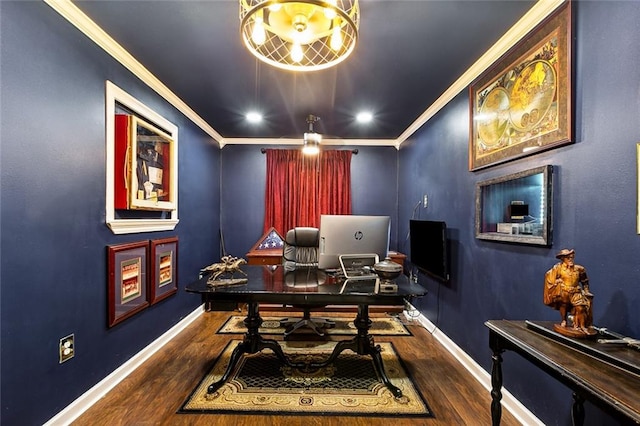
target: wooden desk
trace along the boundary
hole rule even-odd
[[[394,293],[381,293],[376,291],[376,280],[370,280],[353,282],[337,280],[330,281],[325,273],[314,268],[301,268],[291,271],[285,271],[283,266],[269,267],[245,267],[248,282],[244,284],[215,287],[208,287],[207,282],[208,277],[204,277],[186,286],[186,291],[200,294],[204,301],[223,301],[247,304],[247,317],[244,322],[247,329],[243,342],[234,349],[226,370],[221,379],[211,384],[207,390],[210,395],[222,386],[243,354],[253,354],[265,349],[271,349],[284,364],[292,367],[317,369],[330,364],[338,357],[341,352],[348,349],[358,354],[371,356],[375,370],[387,388],[398,398],[402,396],[402,391],[391,383],[384,369],[379,346],[375,345],[373,336],[368,333],[371,323],[369,316],[369,306],[402,304],[407,300],[425,295],[427,290],[402,275],[397,278],[398,290]],[[338,342],[332,354],[323,362],[295,363],[287,359],[277,340],[265,339],[260,335],[259,330],[262,320],[259,314],[259,303],[288,304],[302,306],[319,306],[332,304],[357,305],[358,311],[354,323],[357,329],[357,334],[354,338]]]
[[[253,250],[246,254],[248,265],[276,265],[282,263],[282,249],[267,249],[263,250]],[[404,267],[404,262],[406,258],[406,255],[398,252],[393,251],[388,253],[392,261],[401,265]]]
[[[564,344],[529,328],[524,321],[491,320],[484,324],[490,329],[489,344],[493,352],[491,404],[492,424],[499,425],[501,417],[502,359],[501,353],[508,349],[514,351],[571,389],[573,393],[572,419],[574,425],[582,425],[584,421],[584,401],[588,400],[606,412],[618,418],[630,420],[640,424],[640,376],[624,368],[602,361],[575,348]],[[630,348],[624,357],[637,358],[640,364],[640,353]]]

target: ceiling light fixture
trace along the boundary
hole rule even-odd
[[[306,120],[309,126],[309,132],[304,133],[302,153],[308,155],[317,155],[320,150],[320,145],[322,138],[321,134],[319,134],[314,131],[313,124],[314,123],[320,120],[320,118],[313,115],[309,115]]]
[[[276,67],[294,71],[312,71],[328,68],[345,60],[355,48],[358,34],[359,20],[359,0],[239,0],[242,39],[249,51],[259,59]]]
[[[368,112],[361,112],[357,114],[356,119],[359,123],[368,123],[372,121],[373,117],[372,113]]]
[[[262,121],[262,116],[260,113],[256,112],[250,112],[246,114],[246,119],[251,123],[258,123]]]

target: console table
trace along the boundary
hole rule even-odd
[[[640,424],[640,376],[629,370],[597,358],[571,345],[564,344],[528,327],[526,321],[491,320],[484,323],[489,329],[489,344],[492,351],[492,397],[491,412],[493,425],[499,425],[501,420],[502,354],[505,350],[514,351],[568,387],[573,391],[572,421],[574,425],[582,425],[584,421],[584,401],[588,400],[615,417]],[[632,351],[624,354],[625,359],[634,358],[640,365],[640,352],[618,346],[618,351]]]
[[[384,369],[379,345],[374,345],[374,338],[368,333],[371,323],[369,316],[369,306],[401,304],[406,300],[426,294],[426,290],[402,275],[397,278],[398,290],[393,293],[383,293],[377,292],[376,280],[366,280],[346,282],[334,278],[315,268],[298,268],[292,271],[285,271],[283,266],[247,266],[242,269],[247,275],[248,283],[239,285],[208,287],[206,276],[186,286],[186,291],[200,294],[205,301],[217,301],[243,303],[247,303],[247,316],[244,323],[247,328],[243,341],[234,349],[226,370],[221,379],[209,386],[208,393],[213,393],[224,384],[243,355],[257,353],[266,348],[271,349],[284,364],[297,368],[317,368],[327,365],[335,360],[343,350],[349,349],[360,355],[368,355],[372,357],[374,368],[386,387],[398,398],[402,395],[402,391],[390,382]],[[344,305],[358,305],[358,310],[354,323],[357,329],[357,335],[352,339],[338,342],[332,354],[325,361],[308,365],[291,363],[286,357],[277,340],[263,338],[258,332],[262,321],[259,314],[259,303],[273,303],[303,306]]]

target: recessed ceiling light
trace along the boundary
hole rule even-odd
[[[373,117],[372,113],[368,112],[361,112],[357,114],[356,118],[357,122],[362,123],[367,123],[372,121]]]
[[[246,114],[246,119],[251,123],[258,123],[262,121],[262,116],[260,113],[256,112],[250,112]]]

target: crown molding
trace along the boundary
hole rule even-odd
[[[302,145],[302,138],[225,138],[224,143],[220,146],[229,145]],[[341,139],[323,138],[320,144],[323,146],[392,146],[397,148],[397,139]]]
[[[221,135],[120,45],[69,0],[43,0],[84,34],[166,100],[216,141],[221,149],[227,144],[300,145],[300,139],[246,138],[225,138]],[[378,140],[355,139],[333,140],[323,140],[322,144],[329,145],[393,146],[397,149],[420,128],[462,91],[467,89],[474,80],[549,15],[568,0],[539,0],[530,10],[464,73],[396,139]]]
[[[216,131],[201,117],[138,61],[118,43],[69,0],[42,0],[67,20],[97,45],[116,60],[177,109],[216,141],[220,143],[224,138]]]
[[[472,82],[533,29],[567,0],[539,0],[530,10],[464,73],[399,136],[397,140],[398,147],[411,136],[462,91],[467,89]]]

